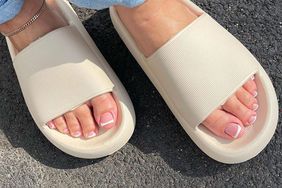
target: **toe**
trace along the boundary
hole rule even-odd
[[[105,94],[98,96],[91,100],[91,103],[93,107],[94,115],[95,119],[97,123],[101,128],[108,129],[112,128],[116,123],[117,117],[117,106],[115,101],[111,93],[106,93],[108,94]]]
[[[251,125],[255,122],[256,118],[256,112],[248,108],[243,104],[242,104],[236,96],[232,96],[231,98],[227,100],[225,104],[222,106],[224,110],[232,114],[238,118],[244,125]]]
[[[245,131],[245,128],[240,120],[234,116],[222,110],[218,109],[219,110],[215,110],[203,123],[203,125],[216,135],[223,138],[233,140],[231,139],[236,139],[242,137]]]
[[[56,127],[53,121],[49,121],[47,124],[50,129],[56,129]]]
[[[76,117],[73,112],[69,112],[65,114],[64,117],[66,121],[69,131],[71,136],[76,137],[80,137],[82,134],[79,122],[77,118]]]
[[[258,108],[258,106],[259,108],[257,99],[246,90],[244,88],[240,88],[236,93],[236,97],[238,98],[240,102],[250,109],[250,110],[257,111]]]
[[[97,131],[98,131],[95,126],[94,117],[93,119],[92,113],[90,107],[86,104],[83,105],[77,108],[73,111],[76,117],[79,121],[82,131],[83,134],[85,138],[91,138],[97,135]]]
[[[246,82],[243,86],[244,90],[245,89],[255,97],[258,95],[257,88],[254,78],[254,77],[252,78]]]
[[[53,122],[55,125],[55,126],[61,133],[68,134],[69,132],[66,121],[65,120],[63,116],[61,116],[53,120]]]

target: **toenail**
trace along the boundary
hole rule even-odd
[[[255,76],[253,74],[251,77],[251,80],[255,80]]]
[[[240,125],[235,123],[231,123],[225,128],[224,132],[228,135],[236,139],[236,137],[237,139],[239,135],[241,131],[241,129],[242,129]]]
[[[257,116],[251,116],[250,120],[249,118],[249,123],[250,125],[254,124],[255,120],[256,122]]]
[[[87,134],[87,138],[91,138],[96,136],[96,133],[93,131],[92,131]]]
[[[69,134],[69,130],[66,128],[62,130],[64,131],[63,132],[67,134],[68,132]]]
[[[53,122],[48,122],[47,124],[50,129],[55,129],[56,128]]]
[[[99,126],[100,125],[102,127],[108,125],[112,123],[114,123],[114,118],[112,113],[108,112],[104,113],[100,118]]]
[[[256,91],[253,92],[253,97],[257,97],[258,96],[258,92]]]
[[[259,106],[258,104],[253,104],[253,110],[256,111],[258,110]]]
[[[75,137],[80,137],[81,136],[81,132],[79,131],[77,131],[72,134],[74,138]]]

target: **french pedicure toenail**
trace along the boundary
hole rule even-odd
[[[251,80],[255,80],[255,76],[253,74],[251,77]]]
[[[236,139],[236,137],[237,139],[239,135],[241,131],[241,129],[242,129],[240,125],[235,123],[231,123],[225,128],[224,132],[228,135]]]
[[[257,97],[258,96],[258,92],[256,91],[253,92],[253,97]]]
[[[256,122],[257,116],[251,116],[250,120],[249,118],[249,123],[250,125],[254,124],[255,120]]]
[[[63,128],[63,132],[67,134],[69,133],[69,131],[66,127],[64,130]]]
[[[114,117],[112,113],[108,112],[104,113],[100,118],[100,120],[99,124],[102,128],[103,127],[112,123],[114,123]]]
[[[81,136],[81,132],[79,131],[77,131],[73,133],[73,137],[80,137]]]
[[[258,104],[253,104],[253,110],[256,111],[258,110],[259,106]]]
[[[96,136],[97,134],[93,131],[92,131],[87,134],[87,138],[91,138]]]
[[[56,128],[53,122],[48,122],[47,124],[50,129],[55,129]]]

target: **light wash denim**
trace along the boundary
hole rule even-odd
[[[113,5],[121,5],[129,7],[134,7],[139,5],[143,3],[144,3],[145,0],[68,0],[71,2],[77,5],[78,6],[86,8],[90,8],[99,10],[100,9],[107,8]]]
[[[78,6],[88,8],[97,9],[101,9],[109,7],[113,5],[121,5],[129,7],[133,7],[141,4],[146,0],[70,0],[70,1]],[[24,0],[0,0],[0,24],[4,23],[12,19],[18,14],[21,9],[24,2]]]

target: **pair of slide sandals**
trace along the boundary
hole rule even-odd
[[[112,21],[121,38],[142,68],[158,90],[171,110],[187,133],[200,149],[213,159],[225,163],[239,163],[251,159],[264,149],[274,134],[278,119],[278,103],[274,88],[267,74],[250,52],[234,37],[205,12],[190,1],[184,0],[187,6],[197,14],[198,18],[191,24],[186,27],[148,58],[141,53],[132,37],[121,21],[114,7],[109,8]],[[61,150],[71,155],[82,158],[99,158],[112,154],[126,144],[132,135],[135,127],[135,116],[132,104],[126,91],[117,77],[97,48],[70,5],[66,0],[56,0],[56,5],[64,18],[68,21],[69,25],[51,32],[31,44],[19,53],[15,50],[11,42],[7,40],[14,67],[27,105],[32,116],[38,127],[48,140]],[[204,127],[201,123],[212,112],[221,105],[254,74],[256,75],[256,83],[258,88],[260,108],[257,113],[258,118],[254,125],[247,127],[245,135],[239,139],[231,141],[219,138]],[[117,126],[90,139],[76,138],[63,134],[49,128],[46,123],[55,118],[74,109],[92,98],[107,92],[112,92],[118,105],[118,116],[119,122]]]

